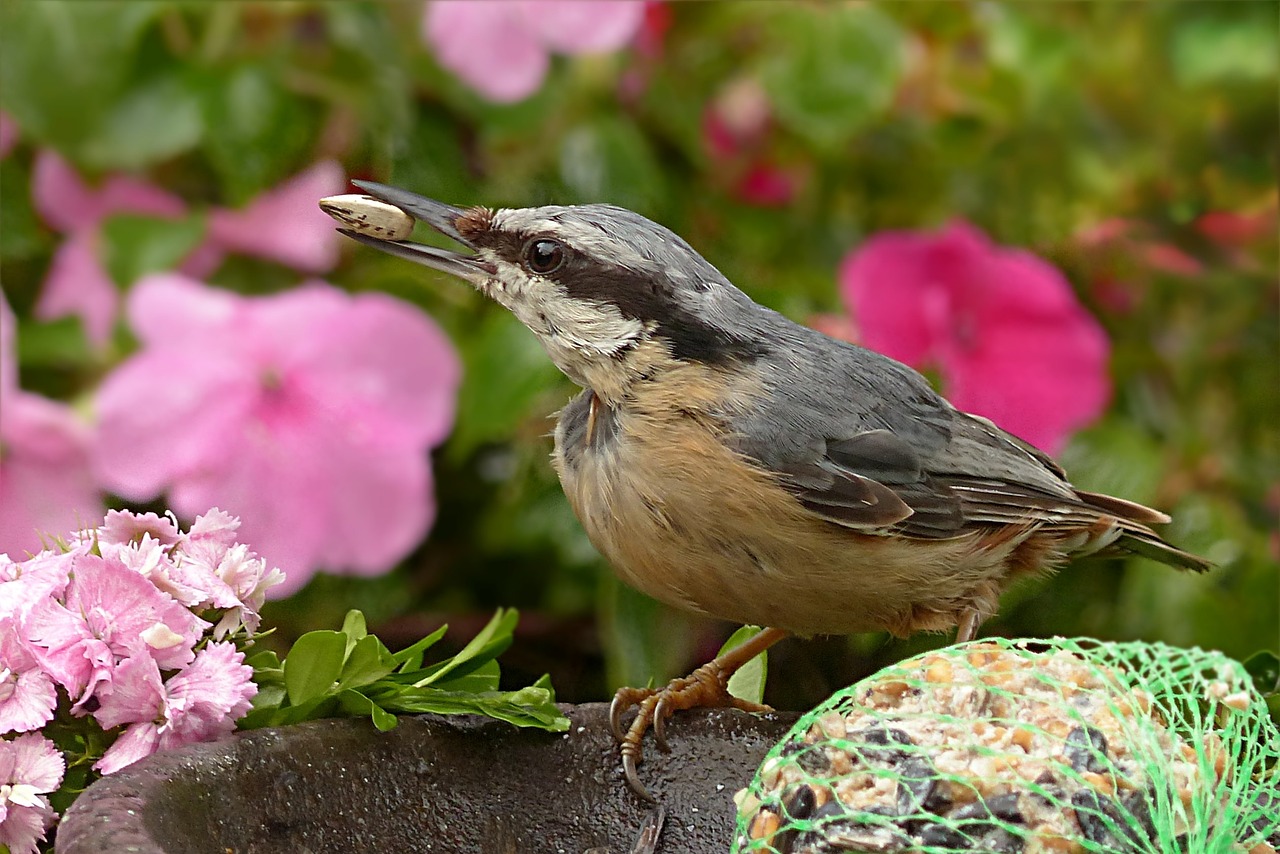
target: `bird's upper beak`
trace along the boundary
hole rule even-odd
[[[464,279],[476,284],[497,273],[494,266],[473,256],[405,240],[385,240],[346,229],[338,229],[344,235],[377,249]],[[366,181],[351,182],[370,196],[399,208],[418,220],[425,222],[437,231],[471,249],[476,247],[457,230],[456,221],[467,211],[407,191],[379,183]]]

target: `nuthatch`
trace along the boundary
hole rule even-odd
[[[1049,571],[1077,553],[1126,551],[1199,572],[1211,564],[1167,543],[1148,526],[1170,521],[1164,514],[1127,500],[1075,489],[1053,459],[986,420],[954,409],[915,370],[874,352],[827,336],[753,302],[676,234],[627,209],[604,205],[461,209],[380,184],[356,182],[363,191],[402,210],[469,248],[471,255],[344,230],[360,242],[464,279],[514,313],[534,333],[558,368],[583,389],[558,415],[553,461],[565,492],[590,539],[626,583],[671,606],[718,618],[769,627],[737,648],[660,689],[620,689],[611,711],[627,778],[636,791],[647,796],[636,775],[641,739],[651,723],[663,747],[663,722],[674,710],[709,704],[761,709],[727,694],[732,671],[789,633],[805,636],[886,630],[899,636],[958,627],[957,641],[972,639],[1012,580]],[[639,713],[624,736],[619,716],[634,704]]]

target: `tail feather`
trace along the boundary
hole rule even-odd
[[[1140,504],[1108,495],[1077,490],[1077,495],[1088,505],[1116,517],[1122,532],[1110,548],[1133,553],[1177,568],[1203,572],[1213,568],[1212,562],[1178,548],[1167,542],[1147,526],[1155,524],[1165,524],[1171,521],[1168,515]]]
[[[1203,558],[1177,548],[1162,539],[1153,532],[1140,530],[1134,531],[1126,530],[1113,546],[1174,567],[1199,572],[1204,572],[1214,567],[1213,563]]]

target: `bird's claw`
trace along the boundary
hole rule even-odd
[[[701,707],[731,707],[750,712],[772,711],[768,706],[735,697],[728,693],[727,684],[731,672],[722,668],[717,661],[712,661],[685,677],[676,679],[659,689],[622,688],[616,693],[610,707],[609,722],[616,740],[620,743],[624,775],[630,787],[637,795],[652,803],[655,799],[640,781],[636,770],[643,757],[641,744],[645,732],[652,726],[656,745],[665,752],[671,751],[666,736],[665,723],[676,711]],[[621,723],[622,714],[634,705],[638,712],[624,734]]]

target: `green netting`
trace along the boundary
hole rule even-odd
[[[749,788],[741,791],[734,852],[989,852],[1005,854],[1048,852],[1249,852],[1261,854],[1280,841],[1280,738],[1242,665],[1218,653],[1143,643],[1104,643],[1083,639],[986,640],[957,645],[894,665],[837,694],[802,719],[766,757]]]

